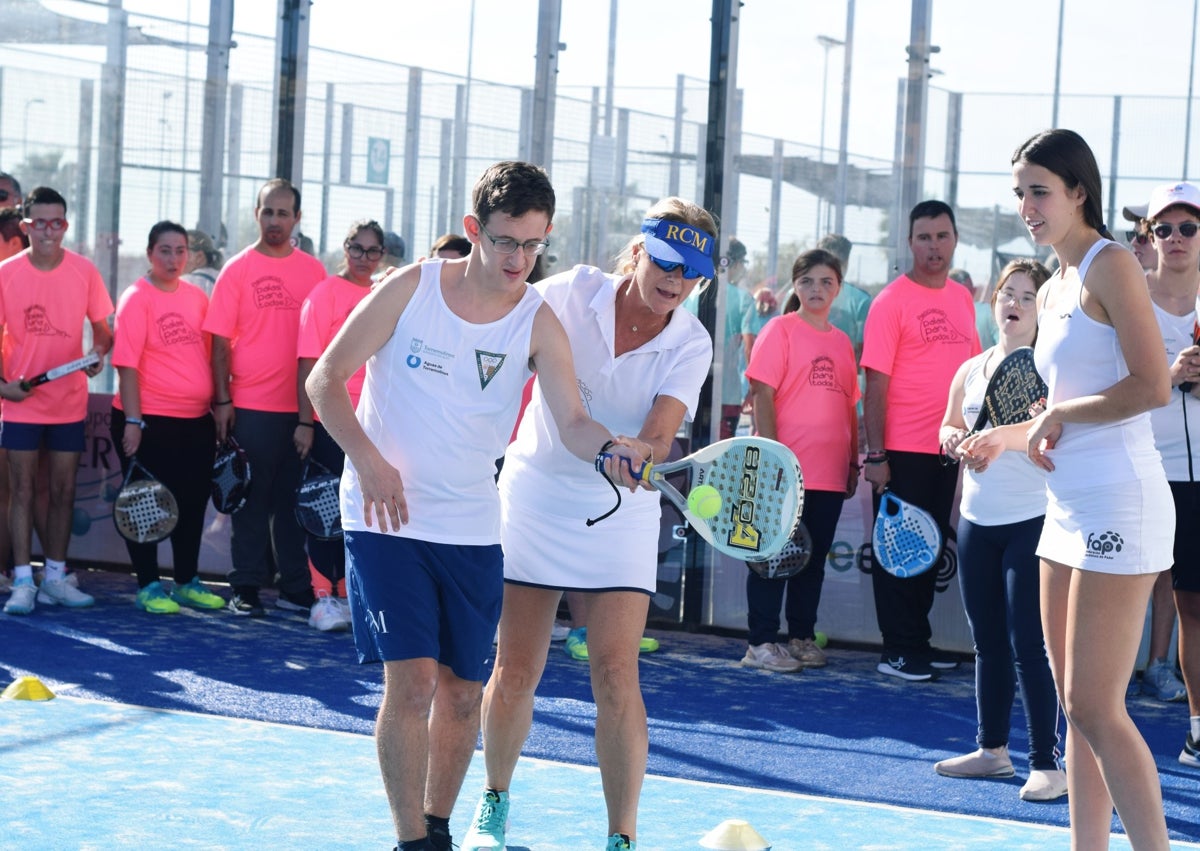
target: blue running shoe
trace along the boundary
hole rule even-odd
[[[587,627],[582,627],[570,630],[565,641],[564,650],[571,658],[577,661],[588,661],[587,638]]]
[[[637,844],[635,840],[632,840],[623,834],[615,833],[608,838],[606,847],[606,851],[636,851]]]

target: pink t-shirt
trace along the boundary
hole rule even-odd
[[[114,311],[111,298],[97,269],[88,259],[65,249],[63,259],[53,271],[43,272],[34,267],[25,252],[0,264],[0,322],[3,326],[3,340],[0,346],[6,380],[33,376],[83,356],[83,325],[105,320]],[[81,370],[36,387],[23,402],[4,400],[0,406],[0,419],[13,423],[56,424],[76,422],[86,418],[88,395],[87,377]]]
[[[323,264],[297,249],[284,258],[269,257],[251,247],[234,256],[222,269],[215,286],[203,330],[229,339],[231,344],[230,393],[235,407],[261,411],[288,413],[297,411],[297,341],[301,306],[312,290],[326,275]]]
[[[112,357],[113,367],[128,367],[137,369],[141,413],[183,418],[198,418],[210,410],[213,386],[210,359],[210,337],[201,330],[208,306],[208,298],[199,287],[181,280],[175,292],[164,292],[143,277],[126,289],[118,300]],[[113,399],[114,407],[123,410],[119,393]]]
[[[969,291],[950,279],[942,288],[925,287],[902,275],[882,290],[872,303],[865,326],[862,366],[890,376],[886,405],[884,447],[889,450],[929,453],[939,452],[938,433],[945,411],[950,384],[959,366],[970,357],[981,352],[975,321],[974,305]]]
[[[355,307],[370,293],[371,288],[358,285],[338,275],[331,275],[321,282],[313,289],[304,303],[301,311],[297,353],[298,358],[320,358]],[[364,364],[346,383],[353,404],[356,409],[362,391],[366,368]]]
[[[845,333],[834,327],[820,332],[797,314],[791,313],[770,319],[756,339],[745,376],[774,388],[778,439],[794,451],[801,465],[806,489],[841,492],[846,488],[849,464],[857,446],[854,412],[859,395],[856,364],[852,343]]]

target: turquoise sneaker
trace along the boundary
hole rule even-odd
[[[565,641],[564,650],[571,658],[577,661],[588,661],[587,638],[587,627],[582,627],[570,630]]]
[[[509,808],[509,792],[486,790],[478,805],[471,827],[460,847],[460,851],[501,851],[506,848],[506,832]]]
[[[155,581],[138,591],[135,602],[138,608],[153,614],[166,614],[179,613],[180,606],[165,593],[161,582]]]
[[[637,845],[635,840],[632,840],[623,834],[615,833],[608,838],[606,847],[606,851],[635,851]]]
[[[200,583],[198,577],[194,577],[187,583],[182,585],[176,584],[171,594],[171,599],[180,604],[199,609],[212,610],[224,608],[226,600],[210,591]]]

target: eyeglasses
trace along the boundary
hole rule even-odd
[[[1150,234],[1128,229],[1125,233],[1127,241],[1132,244],[1144,245],[1148,243]]]
[[[36,230],[41,230],[62,231],[67,227],[67,219],[60,217],[49,219],[42,218],[32,219],[23,219],[24,223],[29,227]]]
[[[526,256],[534,256],[541,255],[547,248],[550,240],[546,239],[541,241],[531,240],[524,242],[520,242],[510,237],[493,237],[480,222],[480,229],[490,241],[498,254],[509,255],[516,253],[520,248]]]
[[[702,272],[679,262],[661,261],[647,251],[645,253],[654,264],[665,273],[670,273],[682,268],[682,277],[686,279],[700,278],[705,277]]]
[[[1161,223],[1154,226],[1152,230],[1156,238],[1164,240],[1170,238],[1176,228],[1180,236],[1185,239],[1189,239],[1195,236],[1200,229],[1200,223],[1188,221],[1175,225],[1168,223]]]
[[[1024,309],[1028,309],[1036,306],[1036,295],[1029,293],[1020,294],[1010,289],[1006,288],[999,291],[999,296],[1001,300],[1017,305]]]
[[[371,261],[376,261],[380,259],[384,256],[384,249],[379,246],[373,246],[369,248],[365,248],[361,245],[355,242],[348,241],[344,243],[344,249],[349,256],[354,259],[360,259],[364,257]]]

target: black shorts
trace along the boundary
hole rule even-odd
[[[1169,482],[1175,504],[1176,516],[1172,573],[1172,585],[1175,590],[1200,594],[1200,537],[1196,532],[1200,519],[1200,482]]]

